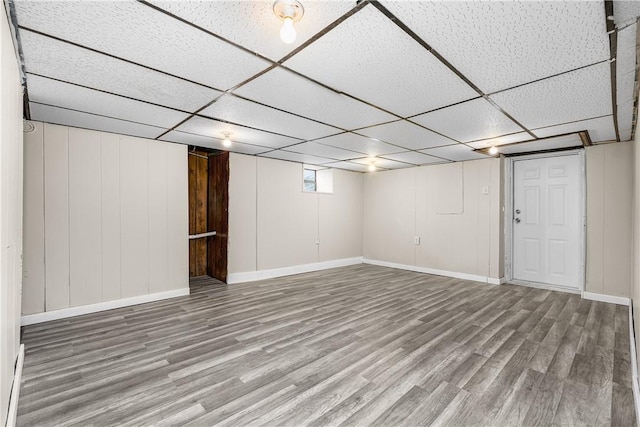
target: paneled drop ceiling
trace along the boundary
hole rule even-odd
[[[632,136],[637,85],[637,31],[640,2],[556,1],[302,1],[306,13],[296,25],[297,40],[289,46],[279,39],[281,21],[272,13],[272,1],[10,1],[26,78],[29,119],[54,123],[363,172],[373,156],[379,169],[394,169],[420,165],[485,158],[485,147],[507,145],[512,152],[517,144],[535,141],[538,149],[554,148],[545,138],[587,130],[593,143],[627,140]],[[221,146],[227,132],[234,144],[228,149]]]

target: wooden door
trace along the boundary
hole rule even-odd
[[[228,234],[228,211],[229,197],[228,192],[229,170],[229,152],[223,152],[218,155],[213,155],[209,157],[209,163],[208,167],[209,173],[209,194],[208,198],[209,202],[209,207],[208,218],[210,229],[216,231],[216,236],[208,239],[208,268],[207,273],[211,276],[226,283],[227,275],[227,256]]]
[[[189,153],[188,159],[189,175],[189,234],[192,235],[207,232],[208,231],[208,158],[205,154]],[[208,259],[207,254],[208,249],[206,239],[196,239],[194,240],[189,240],[189,276],[194,277],[206,275]]]

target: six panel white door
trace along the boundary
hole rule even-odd
[[[576,289],[580,289],[580,244],[582,221],[579,205],[580,199],[580,160],[578,154],[527,160],[514,160],[513,165],[514,176],[513,235],[513,279],[559,286]]]

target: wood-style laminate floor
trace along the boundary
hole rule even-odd
[[[232,286],[204,280],[194,283],[193,295],[23,328],[26,355],[17,421],[19,425],[187,425],[191,426],[302,425],[507,425],[635,425],[631,384],[627,307],[583,300],[577,295],[509,285],[497,286],[367,265],[362,265]]]

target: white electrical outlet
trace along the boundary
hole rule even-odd
[[[320,243],[320,239],[318,236],[316,239],[316,245],[319,245]]]
[[[482,194],[484,195],[488,195],[489,193],[489,186],[485,185],[486,186],[482,186]]]
[[[419,245],[420,243],[420,238],[419,236],[415,236],[414,239],[414,243],[415,245]]]

